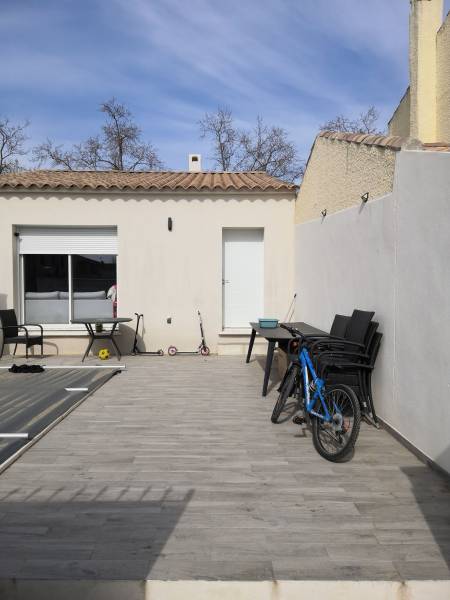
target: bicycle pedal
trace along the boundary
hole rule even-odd
[[[297,415],[293,417],[292,422],[298,425],[304,425],[306,422],[306,420],[304,416]]]

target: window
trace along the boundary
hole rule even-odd
[[[99,317],[111,317],[116,316],[116,257],[107,255],[76,255],[71,257],[72,261],[73,316],[78,319],[92,316]]]
[[[69,322],[69,298],[68,257],[64,255],[42,255],[23,255],[24,286],[25,296],[25,323],[48,323],[60,324]]]
[[[72,319],[95,318],[110,318],[117,315],[117,277],[116,273],[117,233],[114,229],[49,228],[22,228],[19,232],[19,247],[22,288],[22,314],[24,322],[54,325],[70,324]]]

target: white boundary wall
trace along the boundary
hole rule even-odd
[[[374,378],[374,399],[377,412],[386,422],[428,457],[450,472],[450,153],[402,151],[398,153],[393,194],[331,215],[324,219],[300,224],[296,228],[296,276],[295,287],[298,297],[296,318],[328,330],[335,313],[350,314],[354,308],[374,310],[384,336]],[[326,197],[320,202],[326,208]]]

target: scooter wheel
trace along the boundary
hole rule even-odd
[[[200,352],[202,356],[206,356],[210,355],[210,351],[209,347],[205,346],[202,346]]]
[[[157,353],[159,356],[163,356],[164,354],[164,353],[163,349],[159,349],[157,352]]]
[[[174,346],[170,346],[168,349],[168,355],[171,356],[175,356],[177,353],[177,348]]]

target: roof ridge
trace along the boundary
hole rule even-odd
[[[380,134],[372,134],[348,132],[340,132],[328,130],[322,130],[317,136],[317,138],[322,138],[360,144],[383,147],[398,151],[405,145],[414,141],[422,144],[417,140],[413,140],[413,138]]]
[[[137,174],[155,174],[159,173],[164,174],[241,174],[257,174],[264,175],[270,178],[275,177],[263,170],[242,170],[238,171],[234,170],[229,171],[207,170],[198,171],[180,170],[136,170],[130,171],[126,170],[106,169],[102,170],[82,169],[53,169],[49,168],[45,169],[23,169],[13,174],[28,173],[71,173],[75,174],[80,173],[86,173],[101,174],[105,173],[130,175]],[[11,175],[13,173],[7,173]]]
[[[85,171],[42,169],[36,169],[16,173],[0,174],[0,188],[27,189],[31,188],[48,189],[74,189],[97,190],[118,189],[160,191],[209,191],[240,190],[245,191],[284,191],[295,192],[297,186],[262,172],[251,171],[233,172],[202,171],[198,172],[182,171]]]

